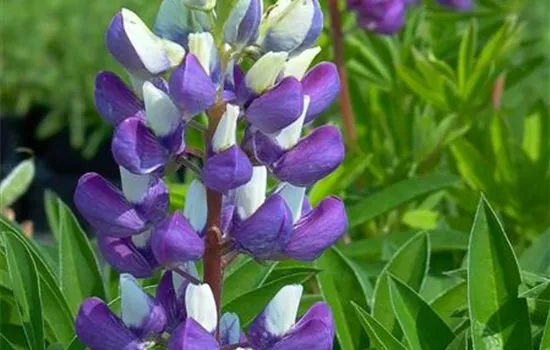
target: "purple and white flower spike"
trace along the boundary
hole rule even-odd
[[[302,285],[289,285],[282,288],[275,296],[260,315],[252,322],[248,334],[248,339],[253,349],[277,350],[288,349],[314,349],[327,350],[332,349],[334,334],[334,325],[329,307],[324,303],[315,303],[296,324],[295,321],[303,289]]]

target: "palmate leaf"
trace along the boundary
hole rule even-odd
[[[380,350],[406,350],[403,344],[402,344],[375,319],[359,306],[352,302],[358,317],[364,329],[368,334],[371,347]]]
[[[365,278],[362,274],[360,268],[342,254],[338,249],[334,247],[325,251],[322,257],[316,261],[316,267],[322,270],[317,276],[317,281],[322,295],[331,308],[336,326],[336,335],[339,343],[342,350],[352,350],[358,348],[366,339],[363,338],[364,334],[359,323],[357,321],[351,302],[354,302],[364,309],[368,307],[367,302],[369,296],[368,286],[365,285]]]
[[[352,206],[348,208],[349,226],[352,228],[394,209],[403,204],[419,196],[433,192],[453,185],[457,183],[459,179],[453,175],[447,174],[434,174],[423,176],[402,181],[372,195],[365,198]]]
[[[503,229],[494,212],[483,197],[478,207],[471,233],[468,260],[468,297],[472,339],[475,350],[492,349],[531,349],[531,334],[528,310],[526,300],[517,297],[518,289],[521,283],[521,276],[518,263],[511,245]]]
[[[64,296],[61,292],[55,275],[53,271],[41,254],[34,242],[30,240],[16,227],[9,222],[0,217],[0,230],[6,234],[9,233],[19,238],[19,241],[28,249],[37,268],[39,279],[43,311],[43,316],[53,335],[54,340],[64,345],[69,344],[74,336],[74,321]],[[2,254],[0,250],[0,258],[2,258]]]
[[[434,350],[445,349],[453,340],[455,336],[450,328],[424,300],[411,288],[393,276],[390,276],[389,291],[394,312],[400,324],[406,339],[412,350]]]
[[[11,283],[17,303],[19,313],[29,349],[34,350],[41,350],[45,349],[44,338],[44,321],[42,313],[42,302],[40,294],[40,287],[38,274],[36,265],[28,249],[13,232],[7,231],[3,235],[6,251],[6,257]]]
[[[390,297],[389,284],[389,278],[390,274],[399,278],[415,290],[419,290],[425,278],[429,263],[429,258],[430,246],[428,236],[425,232],[421,232],[412,238],[399,249],[385,267],[377,281],[374,294],[373,309],[373,316],[387,329],[394,335],[400,335],[399,326],[394,314]]]

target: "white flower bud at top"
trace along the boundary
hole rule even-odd
[[[266,330],[271,334],[277,336],[282,336],[294,325],[298,310],[299,305],[303,290],[302,285],[289,285],[282,288],[269,303],[264,311],[266,319],[265,322]]]
[[[204,32],[200,33],[193,33],[189,34],[188,40],[189,44],[189,50],[197,59],[209,77],[216,63],[217,57],[217,51],[214,39],[212,35],[208,32]]]
[[[195,9],[204,11],[208,11],[212,10],[215,6],[216,4],[216,0],[182,0],[184,4],[190,7]],[[223,1],[227,1],[225,0],[220,0]]]
[[[237,123],[239,114],[239,107],[231,104],[227,104],[225,113],[222,116],[217,126],[212,139],[212,147],[214,152],[218,153],[236,144]]]
[[[143,83],[143,96],[145,107],[146,117],[148,124],[157,136],[161,137],[166,136],[175,131],[181,122],[182,117],[180,112],[168,95],[150,82],[147,81]]]
[[[237,213],[242,220],[244,220],[251,216],[263,203],[266,197],[267,179],[267,170],[265,166],[254,166],[252,176],[248,183],[239,187],[235,191],[235,201]]]
[[[321,48],[317,46],[306,50],[296,56],[291,58],[286,62],[284,72],[284,77],[292,76],[299,80],[301,80],[305,74],[314,58],[318,55],[321,50]]]
[[[282,148],[286,150],[291,149],[295,145],[296,145],[300,137],[304,122],[310,102],[310,97],[306,95],[304,99],[303,109],[301,114],[298,119],[275,135],[275,139]]]
[[[198,323],[206,330],[211,333],[214,332],[217,326],[217,309],[214,297],[209,285],[205,284],[196,285],[194,284],[189,284],[185,296],[185,301],[187,316],[193,319]]]
[[[150,175],[144,175],[134,174],[130,172],[123,167],[119,166],[119,170],[121,179],[122,191],[125,197],[130,203],[137,204],[141,203],[145,195],[149,188],[150,179]]]
[[[259,59],[254,64],[247,73],[245,77],[245,83],[247,87],[256,93],[259,94],[272,87],[283,70],[288,54],[285,52],[268,52]]]
[[[311,46],[322,31],[323,23],[323,15],[319,4],[317,0],[278,0],[272,9],[268,10],[267,15],[263,22],[260,31],[260,37],[258,41],[261,47],[266,51],[285,51],[292,55],[297,54]]]

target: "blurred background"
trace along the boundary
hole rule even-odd
[[[380,237],[404,237],[417,229],[440,230],[458,233],[456,245],[463,244],[481,192],[485,193],[503,220],[512,241],[521,250],[550,225],[550,85],[549,62],[550,42],[550,6],[547,0],[478,0],[473,11],[457,12],[431,1],[423,1],[408,8],[406,25],[397,35],[383,36],[359,28],[353,13],[342,8],[344,40],[343,45],[354,123],[346,128],[342,123],[341,106],[337,101],[322,119],[342,126],[347,138],[348,151],[346,161],[335,173],[312,188],[310,193],[313,203],[328,194],[338,194],[346,200],[350,219],[349,239],[356,241]],[[124,74],[106,50],[104,40],[105,30],[113,14],[123,6],[135,11],[151,26],[160,3],[156,0],[108,0],[80,1],[54,0],[2,0],[0,11],[0,81],[1,179],[29,154],[18,150],[23,146],[34,153],[35,171],[31,186],[13,204],[18,220],[32,220],[37,233],[48,231],[42,202],[45,189],[51,189],[69,204],[78,176],[87,171],[96,171],[116,182],[118,171],[110,153],[111,127],[101,121],[93,105],[93,83],[98,70],[109,70]],[[334,47],[326,1],[322,0],[327,25],[319,43],[324,49],[320,60],[333,59]],[[358,254],[369,254],[358,248],[352,248]],[[390,254],[381,250],[374,254]]]

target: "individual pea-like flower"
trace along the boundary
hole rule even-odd
[[[391,35],[396,33],[401,30],[405,23],[406,11],[406,0],[347,0],[348,8],[357,13],[358,23],[364,29],[380,34]]]
[[[303,289],[302,285],[289,285],[282,288],[274,297],[266,307],[262,313],[255,318],[250,327],[248,334],[248,341],[253,349],[272,350],[295,349],[311,349],[328,350],[332,349],[334,334],[334,324],[330,310],[326,303],[314,303],[298,322],[295,322]]]
[[[127,9],[123,9],[113,17],[108,29],[106,40],[109,51],[116,60],[132,75],[137,79],[145,80],[157,76],[178,65],[185,54],[185,49],[180,45],[168,40],[162,39],[156,36],[135,13]]]
[[[153,226],[164,219],[168,212],[168,191],[162,180],[146,175],[135,175],[120,166],[122,192],[97,173],[87,173],[80,178],[74,194],[74,202],[79,212],[96,231],[98,238],[98,246],[104,258],[120,272],[127,272],[139,277],[146,277],[152,274],[158,263],[151,250],[150,243],[150,234]]]
[[[252,175],[252,166],[247,156],[236,142],[237,125],[239,113],[239,107],[234,105],[228,104],[226,107],[226,111],[222,116],[217,126],[211,141],[211,148],[203,168],[203,180],[205,185],[209,188],[223,193],[236,188],[248,182]]]
[[[323,26],[323,14],[318,0],[278,0],[273,7],[268,9],[262,22],[258,42],[259,46],[266,52],[272,51],[279,52],[286,52],[290,55],[296,55],[308,48],[314,43],[320,34]]]
[[[474,4],[472,0],[436,0],[439,4],[452,10],[462,11],[466,11],[471,10],[474,6]]]
[[[147,81],[143,85],[143,92],[145,111],[145,119],[138,116],[126,118],[118,124],[113,135],[112,152],[116,162],[133,173],[140,174],[147,174],[164,171],[165,166],[184,150],[184,144],[183,133],[185,125],[180,111],[166,92]]]
[[[75,321],[75,330],[80,341],[93,350],[140,350],[145,349],[151,340],[163,333],[166,326],[166,317],[163,307],[154,299],[141,289],[134,277],[128,274],[121,274],[120,279],[121,305],[121,317],[116,316],[101,299],[94,297],[86,299],[81,305]]]
[[[235,4],[223,26],[224,34],[224,41],[236,49],[239,50],[254,43],[258,37],[262,14],[263,6],[262,0],[238,0]]]

